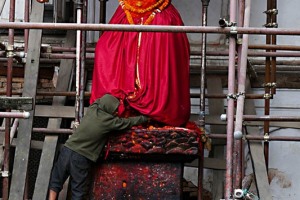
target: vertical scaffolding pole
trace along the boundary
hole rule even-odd
[[[237,166],[233,169],[235,175],[234,180],[233,187],[236,188],[240,188],[242,177],[242,166],[243,152],[242,147],[243,149],[243,144],[242,140],[238,139],[234,140],[234,151],[233,162],[233,166]],[[238,21],[238,25],[239,27],[243,27],[244,23],[245,2],[245,0],[239,0],[238,4],[239,6],[238,10],[239,12]],[[241,63],[241,55],[243,42],[242,41],[243,36],[242,35],[238,35],[237,37],[238,39],[237,43],[238,63],[238,74],[240,73]]]
[[[85,79],[85,71],[86,53],[86,31],[82,31],[81,38],[81,52],[80,57],[81,55],[80,72],[80,82],[79,95],[80,99],[79,114],[79,119],[81,119],[83,117],[84,113],[84,103]],[[87,5],[88,1],[87,0],[83,0],[82,17],[82,23],[87,23]]]
[[[29,15],[30,5],[30,1],[25,1],[24,16],[24,22],[29,22]],[[24,29],[24,52],[27,52],[28,45],[29,29]]]
[[[272,96],[270,87],[271,81],[271,62],[270,57],[266,57],[265,77],[265,104],[264,113],[265,115],[269,115],[270,113],[270,98],[268,98]],[[267,0],[267,11],[266,10],[267,16],[266,27],[268,27],[267,25],[273,24],[271,22],[271,16],[272,15],[268,14],[268,11],[272,9],[272,0]],[[269,142],[267,141],[264,142],[264,147],[265,161],[267,170],[268,170],[269,150]],[[267,137],[269,134],[269,121],[265,121],[264,124],[264,133]],[[266,43],[267,45],[271,44],[271,35],[267,34],[266,37]],[[270,50],[267,50],[267,52],[270,52]]]
[[[82,32],[81,30],[77,30],[76,33],[76,88],[75,115],[75,127],[77,127],[79,125],[82,115],[80,107],[81,107],[83,99],[81,98],[82,82],[81,75],[82,77],[82,58],[81,54],[82,46]],[[76,20],[77,24],[81,24],[82,22],[82,14],[83,2],[80,0],[74,0],[76,12]]]
[[[3,198],[5,200],[7,200],[9,195],[9,171],[10,165],[9,167],[10,159],[10,127],[11,119],[6,117],[5,122],[5,135],[4,150],[3,171],[2,175],[3,179],[3,188],[2,186]],[[14,29],[9,29],[8,41],[8,45],[6,49],[7,51],[7,55],[8,59],[7,64],[7,78],[6,95],[8,96],[12,96],[12,80],[13,66],[14,36]],[[15,0],[11,0],[10,3],[9,18],[9,22],[14,22],[15,20]],[[10,112],[10,108],[5,111]]]
[[[241,139],[243,134],[242,134],[244,107],[245,99],[245,95],[246,87],[245,89],[246,79],[247,64],[248,46],[248,38],[249,38],[248,34],[244,34],[242,37],[242,41],[241,52],[239,53],[240,57],[239,58],[238,83],[237,104],[236,115],[234,135],[236,147],[235,149],[236,163],[234,163],[235,171],[235,186],[236,190],[241,188],[242,172],[241,165],[242,161],[241,156],[242,155],[241,148],[242,143]],[[245,4],[244,19],[243,25],[245,28],[249,28],[250,16],[251,0],[245,0]]]
[[[202,33],[202,39],[201,60],[201,68],[200,97],[200,108],[199,123],[202,128],[204,128],[205,124],[205,97],[206,69],[206,49],[207,35],[206,33]],[[203,173],[204,151],[203,147],[202,146],[200,147],[198,148],[202,148],[199,152],[201,152],[201,155],[199,155],[198,162],[198,200],[202,200],[203,198]],[[202,26],[206,26],[207,24],[207,13],[208,7],[210,0],[202,0]]]
[[[276,94],[276,57],[272,57],[271,60],[271,81],[272,85],[271,92],[272,90],[272,95]],[[275,25],[274,28],[276,28],[278,26],[277,21],[277,12],[278,14],[277,5],[277,0],[272,0],[272,5],[271,5],[273,13],[272,11],[271,14],[271,20],[274,25]],[[272,45],[276,45],[277,43],[277,37],[276,35],[272,35],[271,38],[271,43]],[[276,50],[272,50],[272,52],[276,52]]]
[[[234,98],[232,98],[233,95],[235,91],[235,64],[236,42],[236,31],[234,30],[237,26],[233,25],[229,40],[229,55],[228,78],[228,92],[227,107],[228,105],[227,112],[227,135],[226,158],[226,162],[225,185],[225,199],[227,200],[231,198],[233,186],[232,180],[233,180],[232,172],[233,156],[232,158],[233,150],[233,137],[234,115]],[[230,0],[230,24],[235,23],[236,19],[236,0]]]

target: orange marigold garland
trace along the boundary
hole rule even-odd
[[[160,12],[168,6],[170,2],[170,0],[160,0],[153,4],[152,4],[145,8],[138,8],[135,6],[142,7],[140,1],[134,0],[119,0],[119,3],[122,8],[124,11],[129,24],[134,24],[133,18],[132,15],[134,15],[138,16],[142,14],[146,14],[147,13],[152,12],[148,17],[143,24],[146,25],[150,24],[154,18],[156,14]]]

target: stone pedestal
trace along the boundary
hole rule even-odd
[[[115,199],[120,200],[180,200],[182,197],[182,183],[184,162],[189,162],[198,157],[199,148],[198,137],[197,133],[187,129],[176,128],[162,129],[142,130],[138,129],[129,131],[129,132],[118,134],[113,134],[108,143],[106,150],[104,151],[105,159],[100,161],[94,169],[92,174],[91,195],[91,199],[111,200]]]

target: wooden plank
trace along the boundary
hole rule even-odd
[[[36,105],[35,110],[35,116],[40,117],[58,118],[75,118],[75,107],[73,106],[69,106],[55,105],[51,106],[43,105]]]
[[[224,181],[219,181],[224,179],[225,176],[224,171],[217,170],[213,170],[213,180],[212,193],[214,197],[214,199],[220,199],[223,197],[224,189]],[[219,93],[219,94],[223,93],[222,83],[220,78],[216,76],[208,76],[207,79],[207,90],[208,94],[210,93],[214,94]],[[211,115],[220,115],[224,113],[224,104],[223,99],[208,99],[209,113]],[[213,140],[212,145],[212,150],[210,153],[210,157],[221,159],[224,159],[225,155],[224,150],[224,140]],[[216,133],[222,134],[226,133],[226,126],[224,125],[211,125],[210,128],[211,132]]]
[[[221,170],[226,170],[226,161],[225,159],[213,158],[206,157],[204,158],[204,162],[203,164],[204,168],[208,169]],[[197,159],[196,158],[193,162],[189,163],[185,163],[185,166],[190,167],[198,167],[198,163],[199,163]],[[219,179],[222,180],[224,179]]]
[[[31,138],[31,134],[33,122],[34,110],[30,111],[30,118],[20,120],[18,138],[15,151],[15,155],[13,169],[9,199],[12,200],[23,200],[25,189],[26,180],[30,147]],[[29,36],[28,49],[26,61],[25,74],[23,93],[23,97],[36,97],[36,92],[37,84],[39,68],[39,61],[41,42],[42,34],[42,30],[29,30]],[[32,9],[30,17],[30,22],[43,22],[44,4],[41,4],[36,1],[32,1]]]
[[[32,110],[33,108],[33,98],[31,97],[0,97],[0,109],[5,109],[22,110]]]
[[[272,196],[271,194],[270,187],[268,179],[268,175],[265,163],[264,150],[261,141],[249,141],[249,148],[252,160],[253,169],[255,176],[258,191],[260,199],[267,200],[272,200]],[[253,100],[247,99],[246,98],[245,105],[245,114],[254,115],[256,115],[255,105]],[[259,133],[259,128],[257,127],[251,126],[253,127],[247,127],[247,131],[249,135],[255,135]],[[246,87],[247,93],[251,93],[251,87],[249,79],[247,79],[246,83]]]
[[[46,136],[44,142],[40,163],[36,182],[33,196],[33,200],[46,199],[48,191],[48,186],[49,184],[52,167],[55,159],[56,151],[58,147],[58,136]],[[74,60],[68,60],[66,59],[61,61],[57,80],[56,91],[68,91],[72,76],[72,72],[74,63]],[[75,107],[70,107],[68,111],[62,111],[62,107],[65,103],[66,98],[61,96],[54,96],[53,99],[53,105],[51,108],[46,110],[55,112],[56,116],[60,113],[69,114],[70,119],[75,117]],[[76,35],[74,31],[68,31],[66,36],[66,40],[65,47],[73,47],[75,44],[75,35]],[[61,118],[54,119],[49,119],[48,128],[60,128],[61,122]],[[66,199],[66,194],[65,189],[59,194],[59,199]],[[60,106],[59,110],[52,108],[56,108]]]

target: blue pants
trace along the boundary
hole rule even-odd
[[[72,195],[72,200],[82,200],[85,196],[87,192],[87,178],[91,167],[92,161],[66,147],[63,147],[60,152],[58,159],[53,168],[50,181],[49,188],[50,189],[58,193],[62,190],[63,184],[70,175],[70,180]]]

